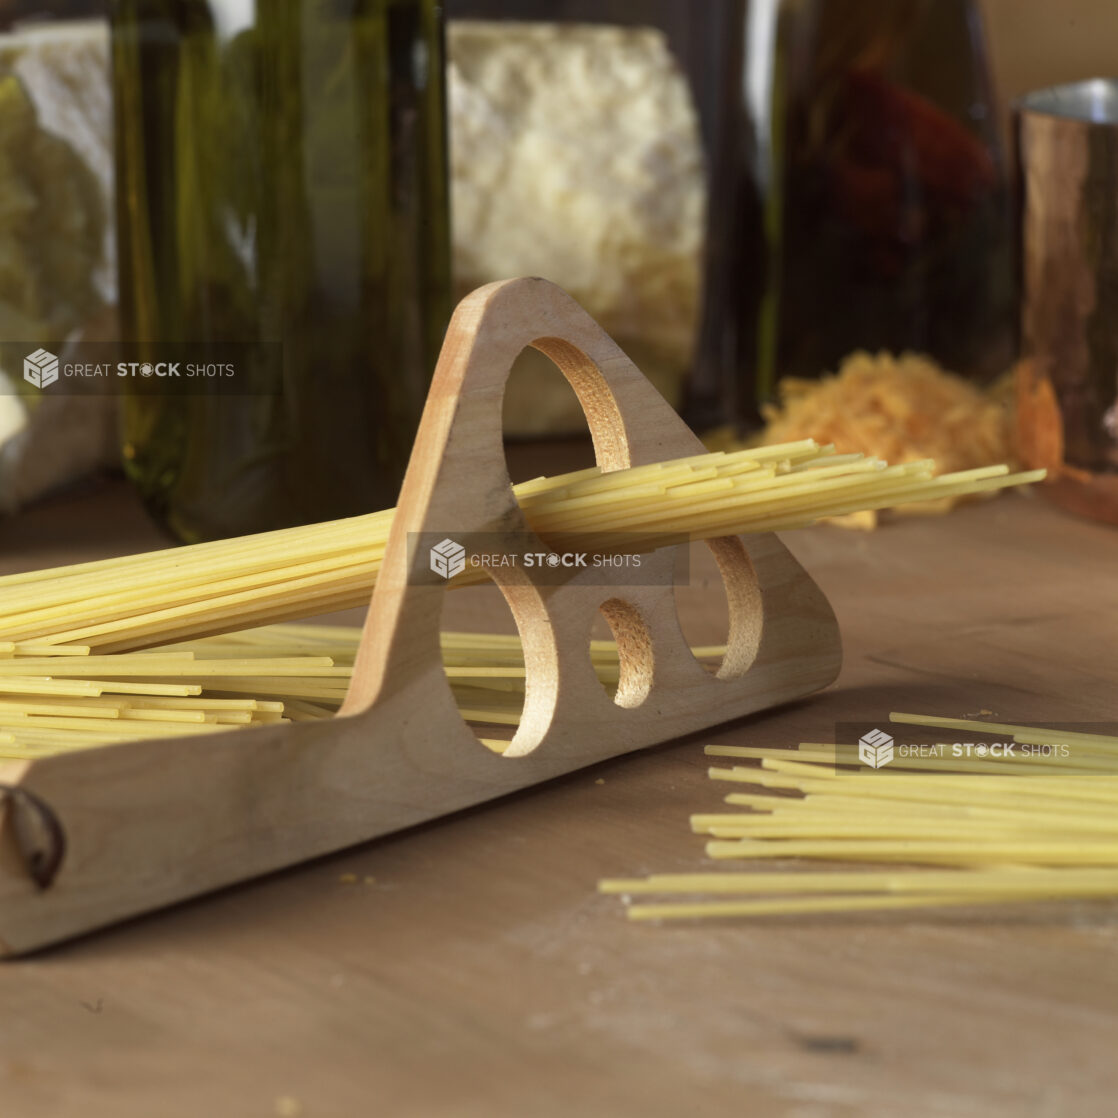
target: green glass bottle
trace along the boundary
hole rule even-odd
[[[215,538],[356,514],[394,504],[450,310],[449,226],[441,8],[435,0],[115,0],[111,4],[122,337],[156,358],[159,346],[232,343],[247,348],[236,396],[204,385],[171,397],[155,381],[130,381],[122,407],[125,467],[153,514],[184,541]]]

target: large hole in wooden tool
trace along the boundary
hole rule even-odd
[[[696,659],[706,670],[722,679],[735,678],[745,673],[753,663],[760,641],[762,621],[762,602],[753,566],[740,540],[735,536],[691,544],[688,548],[681,548],[675,583],[676,606],[682,632]]]
[[[600,615],[591,632],[590,655],[595,671],[605,690],[618,706],[632,708],[642,704],[651,689],[653,674],[653,649],[649,632],[640,613],[634,605],[615,597],[599,606]]]
[[[598,366],[576,346],[560,338],[541,336],[517,356],[505,385],[502,418],[509,474],[514,483],[578,472],[598,466],[606,470],[623,467],[628,461],[625,427],[610,387]]]
[[[594,451],[586,418],[578,397],[567,378],[546,354],[527,346],[515,359],[504,390],[502,420],[509,474],[514,483],[530,480],[546,473],[551,476],[586,469],[595,465]]]

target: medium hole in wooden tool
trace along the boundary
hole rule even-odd
[[[525,695],[525,666],[523,645],[514,616],[501,590],[490,581],[483,585],[459,589],[444,599],[441,638],[443,664],[459,711],[482,743],[495,752],[505,753],[522,719]]]
[[[748,671],[754,660],[760,643],[762,623],[762,599],[753,567],[740,538],[724,537],[691,545],[689,551],[680,553],[681,564],[675,585],[676,603],[682,632],[698,663],[721,679],[737,678]]]
[[[513,569],[483,586],[465,588],[445,596],[441,628],[444,667],[460,713],[485,747],[511,759],[529,754],[539,745],[551,723],[557,697],[558,653],[546,605],[537,587],[521,572]],[[473,619],[467,627],[459,619]]]
[[[606,601],[599,608],[610,635],[610,640],[591,640],[591,656],[595,669],[607,692],[618,706],[633,708],[644,702],[651,688],[653,675],[653,649],[649,631],[638,609],[622,599],[614,598]]]

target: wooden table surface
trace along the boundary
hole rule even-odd
[[[193,1118],[565,1115],[1017,1116],[1112,1115],[1118,1111],[1118,902],[663,926],[630,925],[616,899],[594,893],[599,877],[701,869],[703,843],[687,829],[690,811],[719,809],[720,793],[705,777],[704,741],[782,745],[832,738],[836,720],[879,718],[894,708],[959,716],[987,710],[1010,722],[1114,721],[1118,667],[1118,531],[1067,517],[1039,500],[1013,495],[942,518],[908,519],[868,535],[824,527],[784,537],[831,598],[845,634],[845,668],[836,686],[809,700],[566,778],[549,785],[0,967],[0,1114],[5,1118]],[[108,485],[0,522],[0,567],[13,570],[153,546],[158,538],[120,485]],[[718,640],[721,593],[714,567],[699,560],[680,598],[689,633],[699,640]],[[494,626],[494,598],[484,589],[451,595],[450,625]]]

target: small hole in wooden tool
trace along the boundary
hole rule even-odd
[[[752,665],[760,642],[762,621],[762,601],[753,566],[743,545],[738,537],[726,537],[692,545],[685,554],[681,552],[681,563],[675,589],[677,609],[682,632],[697,661],[712,674],[724,679],[740,677]]]
[[[611,641],[592,640],[590,652],[595,669],[607,692],[618,706],[633,708],[644,702],[651,688],[653,676],[653,649],[650,634],[640,613],[635,606],[618,598],[606,600],[599,608],[612,637]]]

